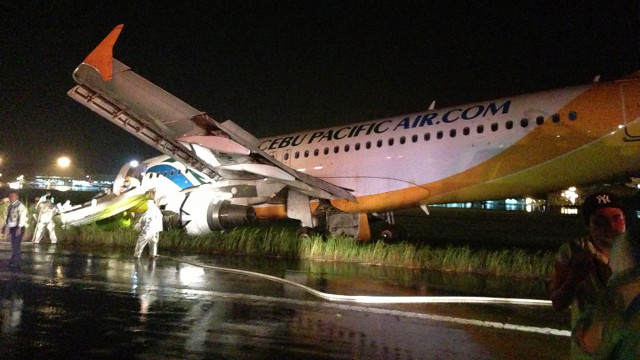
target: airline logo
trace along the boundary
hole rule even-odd
[[[473,105],[466,108],[451,108],[444,112],[433,112],[403,117],[394,127],[391,120],[384,120],[368,123],[351,125],[336,129],[330,129],[266,140],[260,146],[260,150],[273,150],[288,147],[295,147],[300,145],[317,144],[327,141],[332,141],[355,137],[362,135],[382,134],[391,131],[405,130],[415,128],[437,125],[443,123],[447,124],[462,120],[466,121],[501,114],[508,114],[510,110],[511,100],[507,100],[502,103],[494,103]]]

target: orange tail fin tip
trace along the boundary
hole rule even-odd
[[[104,81],[108,81],[112,79],[112,74],[113,70],[112,66],[113,60],[113,47],[119,36],[122,30],[124,25],[120,24],[114,28],[92,52],[87,56],[83,62],[84,63],[93,67],[99,72]]]

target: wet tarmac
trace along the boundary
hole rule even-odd
[[[400,305],[338,303],[318,299],[298,288],[249,276],[226,273],[184,263],[168,258],[133,260],[130,253],[102,250],[82,251],[45,244],[24,244],[20,271],[9,271],[7,264],[10,253],[9,244],[0,242],[0,359],[64,359],[77,358],[100,359],[461,359],[569,359],[568,315],[557,313],[550,308],[507,305],[412,304]],[[256,271],[292,280],[329,293],[381,295],[424,295],[467,294],[520,297],[542,297],[540,285],[531,281],[479,278],[438,273],[426,274],[408,270],[366,266],[202,256],[172,255],[201,263]]]

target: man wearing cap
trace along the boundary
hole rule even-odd
[[[606,192],[598,192],[586,197],[581,210],[588,228],[588,234],[584,237],[567,242],[560,247],[550,281],[550,295],[554,308],[558,310],[564,310],[570,307],[571,313],[571,325],[574,326],[580,314],[595,302],[598,296],[605,288],[612,273],[609,261],[612,245],[619,236],[625,232],[626,226],[622,202],[616,195]],[[589,358],[572,343],[572,358]]]

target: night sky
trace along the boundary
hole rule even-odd
[[[75,166],[89,173],[114,174],[124,162],[156,155],[156,151],[65,95],[74,84],[71,75],[75,68],[116,24],[126,24],[114,51],[115,57],[149,80],[220,121],[230,119],[259,137],[427,110],[433,99],[441,107],[590,82],[599,73],[603,81],[620,77],[640,69],[640,15],[637,1],[584,1],[578,6],[563,2],[471,1],[235,1],[171,2],[170,6],[161,1],[47,1],[1,1],[0,6],[0,135],[1,172],[7,174],[42,172],[62,154],[70,156]]]

